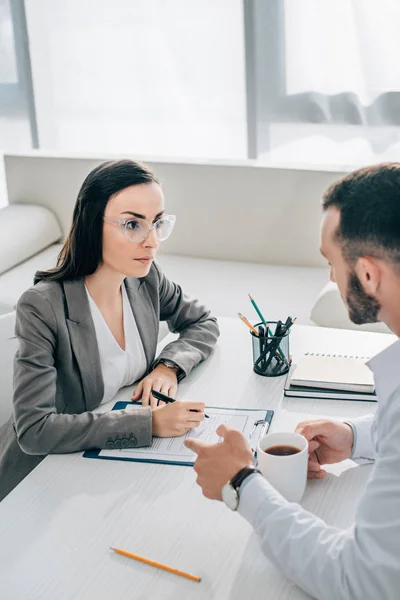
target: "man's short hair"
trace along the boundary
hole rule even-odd
[[[330,186],[325,192],[322,202],[324,211],[331,207],[336,207],[340,212],[340,221],[336,235],[346,260],[354,264],[361,256],[371,256],[392,262],[400,267],[400,163],[382,163],[357,170],[347,175]]]

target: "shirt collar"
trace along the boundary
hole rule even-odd
[[[367,362],[367,365],[374,374],[375,385],[377,394],[380,404],[385,403],[395,390],[400,387],[400,340],[398,340]]]

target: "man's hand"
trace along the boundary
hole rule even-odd
[[[139,383],[131,400],[134,402],[141,398],[143,407],[150,405],[153,409],[158,405],[156,400],[151,393],[152,390],[158,391],[174,399],[177,391],[177,374],[175,370],[167,367],[162,364],[160,364],[143,379]]]
[[[242,433],[225,425],[220,425],[215,432],[225,440],[223,442],[215,444],[210,444],[200,440],[189,438],[185,441],[185,446],[195,452],[198,456],[194,466],[194,469],[197,474],[197,482],[202,489],[204,496],[211,499],[222,500],[221,491],[223,486],[229,481],[245,466],[254,466],[254,462],[253,455],[247,442]]]
[[[298,424],[295,431],[305,437],[309,443],[308,477],[314,479],[323,479],[326,475],[326,471],[322,469],[320,465],[336,463],[346,459],[350,457],[353,441],[353,432],[350,426],[345,423],[337,422],[326,420],[316,420],[312,421],[305,421]]]

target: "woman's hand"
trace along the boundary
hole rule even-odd
[[[316,420],[312,421],[306,421],[298,424],[295,431],[308,439],[309,445],[308,478],[321,479],[326,476],[326,471],[322,469],[320,465],[336,463],[346,459],[350,457],[354,437],[352,429],[349,425],[345,423],[326,420]]]
[[[198,426],[204,419],[204,410],[205,406],[203,402],[189,401],[183,401],[177,400],[177,401],[152,409],[152,430],[153,436],[162,437],[175,437],[183,435],[191,429]]]
[[[157,407],[157,400],[152,396],[151,391],[153,390],[158,391],[172,398],[174,398],[176,394],[178,381],[177,380],[177,374],[175,370],[167,367],[160,363],[152,372],[139,382],[132,397],[132,401],[136,401],[141,398],[143,406],[151,405],[152,408]]]

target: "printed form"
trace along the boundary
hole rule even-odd
[[[206,411],[210,419],[204,419],[200,426],[189,431],[185,435],[173,438],[164,438],[154,437],[151,446],[113,450],[104,449],[99,452],[99,457],[122,458],[136,460],[176,463],[194,464],[195,454],[184,446],[184,440],[189,437],[200,439],[212,443],[217,443],[221,438],[215,433],[220,424],[227,424],[233,428],[240,430],[250,442],[256,432],[259,432],[260,428],[257,424],[258,420],[263,423],[266,415],[266,410],[244,409],[207,408]],[[136,409],[133,404],[132,409]]]

